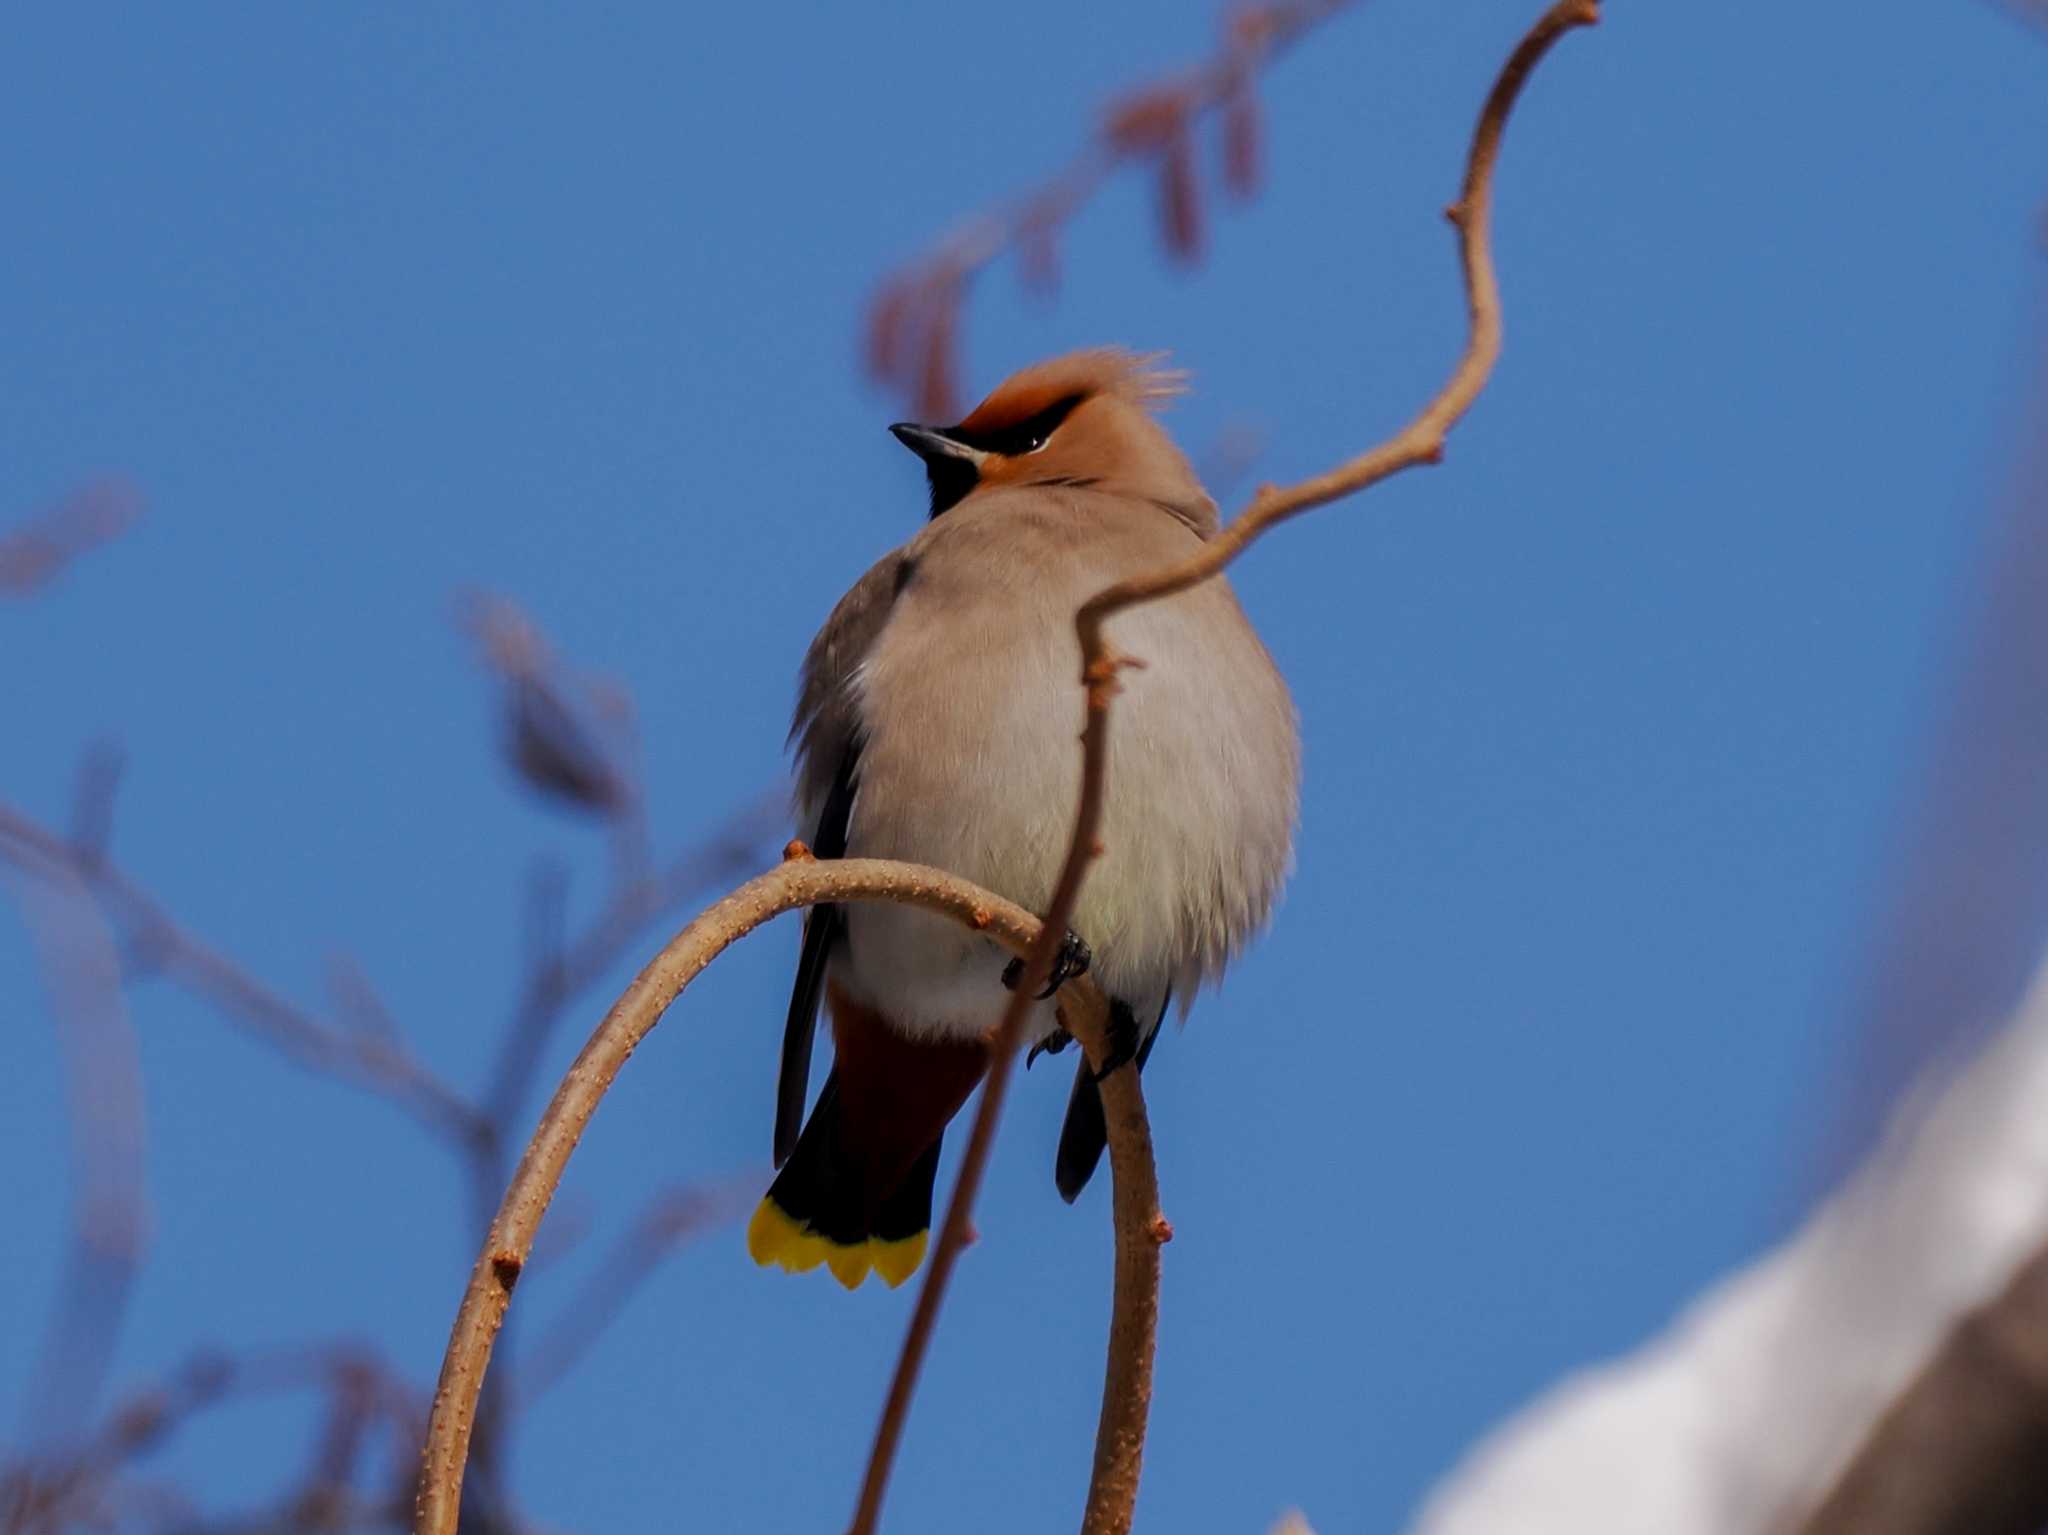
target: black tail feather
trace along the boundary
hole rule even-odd
[[[1079,1063],[1060,1136],[1055,1163],[1055,1181],[1059,1194],[1068,1203],[1074,1202],[1092,1176],[1106,1145],[1106,1121],[1099,1088],[1085,1059]]]
[[[869,1234],[867,1196],[861,1169],[843,1154],[840,1124],[842,1113],[836,1069],[829,1075],[797,1142],[766,1195],[790,1220],[840,1246],[863,1243]]]
[[[875,1187],[862,1160],[848,1154],[842,1134],[843,1110],[836,1071],[830,1074],[789,1159],[775,1179],[748,1229],[749,1249],[757,1262],[801,1271],[825,1264],[849,1289],[857,1286],[872,1268],[893,1288],[902,1283],[923,1259],[942,1141],[935,1140],[890,1189]]]
[[[1092,1177],[1106,1145],[1106,1122],[1098,1083],[1086,1058],[1079,1062],[1057,1150],[1055,1166],[1055,1184],[1064,1201],[1073,1203]],[[1144,1035],[1136,1050],[1135,1068],[1142,1072],[1161,1030],[1170,995],[1162,1003],[1151,1030]],[[1135,1030],[1137,1022],[1127,1003],[1111,1000],[1113,1026],[1125,1026]]]
[[[798,969],[788,1010],[778,1076],[777,1108],[773,1142],[774,1166],[781,1167],[792,1154],[803,1116],[808,1087],[816,1024],[829,960],[843,929],[844,915],[834,904],[814,906],[805,919]],[[841,759],[813,835],[812,852],[818,859],[836,859],[845,856],[850,815],[856,789],[859,747],[850,745]]]
[[[935,1186],[942,1141],[935,1141],[912,1166],[898,1186],[885,1197],[873,1216],[869,1234],[873,1239],[885,1242],[907,1241],[924,1233],[930,1228]]]

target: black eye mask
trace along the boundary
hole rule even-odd
[[[969,431],[958,427],[946,429],[944,435],[976,450],[1011,457],[1023,456],[1041,448],[1053,432],[1082,401],[1086,396],[1078,394],[1063,398],[1020,423],[982,431]]]

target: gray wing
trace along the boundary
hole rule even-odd
[[[878,563],[841,599],[809,647],[801,671],[799,695],[789,740],[797,747],[799,822],[806,825],[822,812],[845,755],[858,750],[860,727],[857,702],[850,689],[851,680],[884,628],[897,597],[915,570],[915,561],[899,549]]]
[[[842,600],[812,644],[804,662],[792,739],[797,742],[801,825],[809,831],[812,853],[821,858],[844,857],[852,805],[857,791],[861,733],[857,705],[847,684],[886,623],[894,599],[914,567],[899,551],[872,568]],[[839,907],[824,903],[807,912],[800,956],[787,1017],[779,1071],[773,1155],[778,1168],[788,1159],[799,1137],[807,1095],[819,1003],[829,958],[844,929]]]

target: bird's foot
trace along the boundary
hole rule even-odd
[[[1054,1056],[1061,1054],[1073,1041],[1073,1036],[1063,1027],[1059,1027],[1033,1045],[1027,1055],[1026,1066],[1027,1071],[1041,1053]]]
[[[1038,995],[1037,1000],[1049,999],[1066,982],[1086,973],[1092,962],[1092,950],[1078,935],[1069,929],[1061,939],[1045,989]],[[1010,959],[1002,974],[1002,982],[1007,989],[1015,990],[1022,976],[1024,962],[1021,956]]]
[[[1092,1079],[1098,1083],[1118,1069],[1137,1058],[1142,1042],[1142,1032],[1136,1016],[1128,1005],[1119,1001],[1112,1001],[1107,1029],[1107,1053],[1100,1067],[1092,1071]]]

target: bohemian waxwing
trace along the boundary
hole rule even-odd
[[[1074,612],[1110,582],[1181,560],[1218,529],[1216,507],[1151,410],[1179,381],[1123,350],[1099,349],[1048,361],[1010,377],[957,426],[890,428],[925,464],[932,493],[928,526],[872,568],[838,604],[806,654],[795,721],[800,826],[818,857],[879,857],[939,866],[1038,911],[1050,901],[1078,800],[1084,706]],[[1111,1004],[1119,1057],[1144,1067],[1172,995],[1187,1003],[1266,921],[1290,866],[1299,777],[1298,726],[1286,687],[1222,576],[1113,619],[1117,645],[1146,664],[1125,674],[1115,707],[1099,857],[1082,888],[1060,977],[1090,967]],[[919,1267],[925,1248],[942,1133],[979,1080],[1016,971],[1004,949],[945,918],[896,904],[860,903],[808,913],[783,1047],[774,1147],[779,1173],[749,1226],[755,1260],[805,1270],[824,1262],[849,1289],[875,1268],[894,1287]],[[1060,1194],[1073,1201],[1097,1164],[1106,1138],[1100,1095],[1084,1059],[1074,1082],[1054,1170]],[[820,996],[830,1009],[835,1062],[807,1122],[802,1120]],[[1029,1019],[1033,1053],[1067,1043],[1048,1000]]]

